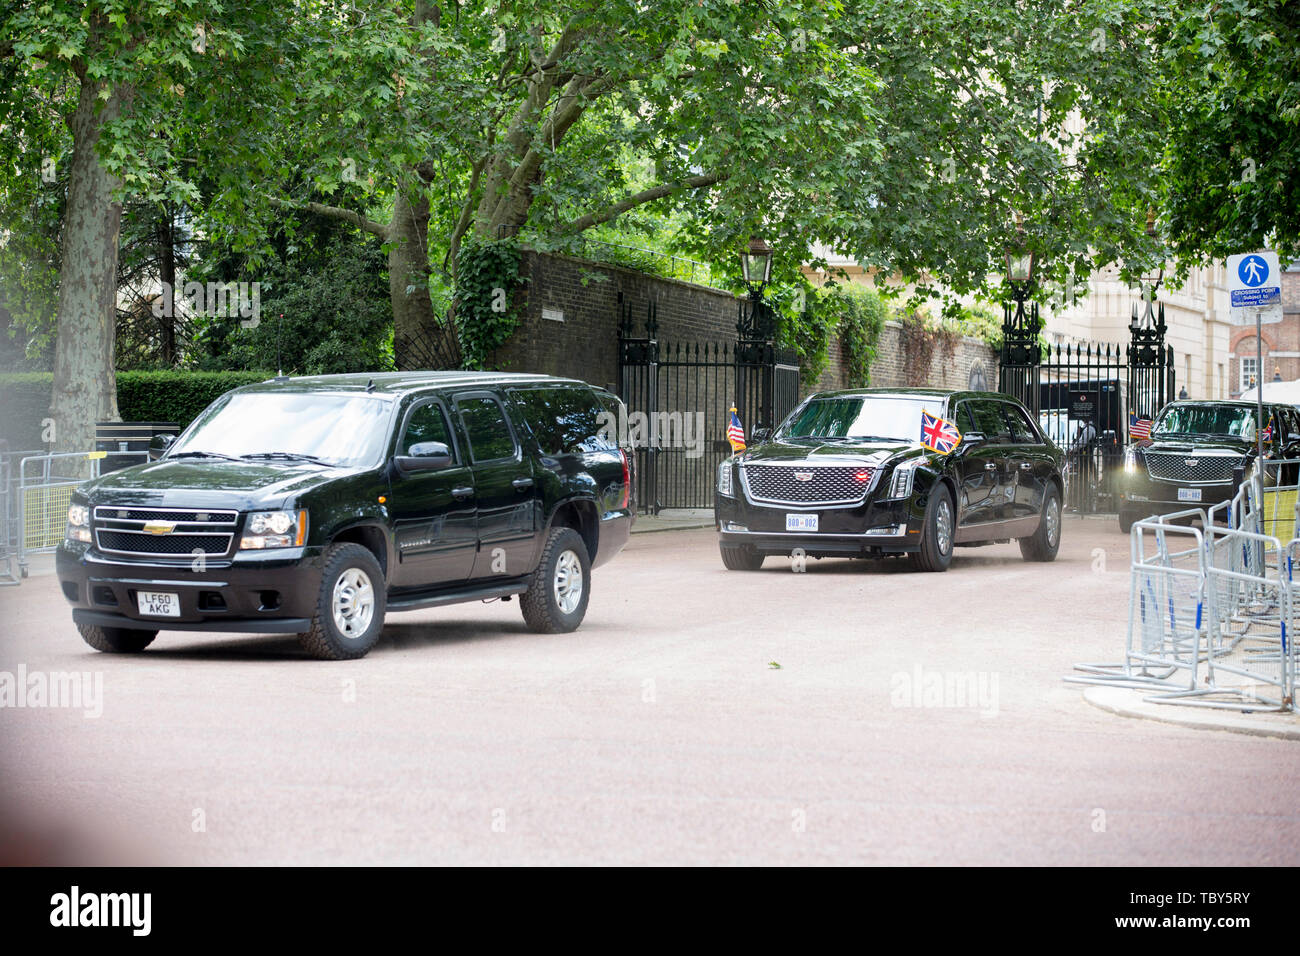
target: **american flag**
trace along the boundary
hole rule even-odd
[[[746,449],[744,430],[737,413],[737,408],[733,406],[730,410],[730,420],[726,435],[734,453]]]
[[[920,441],[923,446],[941,454],[948,454],[954,450],[961,440],[961,434],[953,423],[932,415],[923,410],[921,418],[921,434]]]
[[[1145,440],[1150,438],[1150,433],[1152,424],[1152,420],[1145,418],[1139,418],[1135,415],[1131,414],[1129,417],[1129,432],[1130,440]]]

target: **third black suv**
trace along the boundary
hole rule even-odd
[[[66,537],[57,554],[57,574],[83,639],[102,652],[144,650],[160,629],[296,633],[312,655],[333,660],[361,657],[378,641],[386,612],[518,595],[526,625],[539,632],[570,631],[582,622],[590,595],[590,570],[612,559],[625,546],[633,519],[628,455],[617,444],[618,399],[582,382],[536,375],[446,372],[280,378],[228,392],[210,406],[156,460],[95,479],[77,488],[69,509]]]
[[[756,570],[770,554],[791,554],[796,548],[811,556],[850,556],[909,555],[918,570],[943,571],[949,567],[954,547],[1017,540],[1026,560],[1053,561],[1060,545],[1062,491],[1061,452],[1041,431],[1022,405],[1005,394],[918,389],[866,389],[815,394],[795,409],[769,439],[720,463],[715,508],[722,560],[728,569]],[[952,424],[961,435],[952,452],[940,453],[922,445],[923,427],[935,427],[935,418]]]

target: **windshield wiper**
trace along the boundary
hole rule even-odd
[[[216,452],[208,451],[183,451],[172,453],[166,457],[170,459],[177,459],[190,457],[209,458],[213,458],[234,461],[239,460],[231,456]]]
[[[317,464],[327,465],[331,463],[318,457],[303,453],[277,452],[252,453],[238,456],[242,459],[275,460],[302,460]]]

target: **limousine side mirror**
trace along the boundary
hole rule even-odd
[[[152,437],[148,448],[148,460],[153,461],[160,460],[166,452],[176,440],[176,436],[171,434],[159,434]]]
[[[973,445],[981,443],[985,441],[986,437],[984,433],[975,431],[966,433],[962,435],[962,440],[961,444],[966,445]]]
[[[443,469],[452,464],[452,456],[449,448],[444,442],[420,442],[411,446],[408,455],[395,457],[395,462],[402,471],[430,471]]]
[[[1288,435],[1288,441],[1295,442],[1300,442],[1300,433],[1293,432]]]
[[[752,441],[756,444],[760,444],[771,440],[772,429],[767,427],[755,427],[752,431],[751,435]]]

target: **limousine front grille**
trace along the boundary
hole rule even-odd
[[[1231,482],[1234,468],[1245,460],[1239,455],[1199,455],[1195,453],[1146,452],[1145,457],[1147,470],[1152,478],[1188,484],[1223,484]]]
[[[238,517],[238,512],[223,510],[127,508],[100,506],[94,509],[94,528],[98,550],[107,553],[162,557],[184,557],[194,554],[221,556],[230,552]]]
[[[853,504],[861,501],[870,487],[875,471],[874,467],[853,465],[812,465],[800,463],[793,465],[748,464],[741,467],[741,480],[750,499],[756,502],[790,505],[834,505]]]

